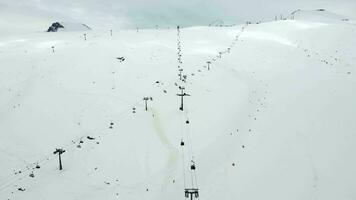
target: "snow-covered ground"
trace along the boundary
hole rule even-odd
[[[321,199],[339,200],[356,199],[356,138],[355,134],[356,126],[356,25],[351,21],[342,21],[324,13],[310,11],[297,14],[294,20],[287,20],[225,28],[207,27],[181,28],[182,64],[177,63],[177,29],[139,30],[113,30],[113,36],[109,32],[89,31],[85,42],[83,32],[33,33],[17,35],[1,35],[0,45],[0,199],[21,200],[39,199],[43,200],[116,199],[135,200],[184,199],[184,187],[199,187],[200,199],[242,199],[246,200],[267,199],[282,200]],[[64,170],[58,171],[58,155],[52,154],[56,148],[64,148],[66,152],[62,156]],[[191,95],[184,98],[184,112],[180,110],[179,85],[186,87],[185,92]],[[187,76],[186,84],[179,80],[178,64]],[[147,96],[154,99],[148,102],[148,112],[142,99]],[[191,160],[195,161],[197,169],[194,174],[190,169]],[[211,61],[210,70],[207,69],[207,61]],[[219,52],[224,52],[219,59]],[[124,61],[116,58],[125,57]]]

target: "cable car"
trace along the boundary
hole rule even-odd
[[[191,169],[191,170],[195,170],[196,168],[195,163],[192,159],[191,161],[192,162]]]

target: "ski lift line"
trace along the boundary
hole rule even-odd
[[[194,173],[193,171],[195,180],[196,188],[198,188],[198,182],[196,172],[194,169]]]
[[[195,166],[195,161],[194,161],[195,155],[193,151],[193,143],[191,137],[191,133],[189,127],[186,128],[186,130],[188,143],[190,150],[189,148],[190,154],[191,159],[194,163],[193,163]],[[196,170],[191,170],[191,179],[193,180],[192,187],[196,187],[197,188],[198,186],[196,174]],[[194,183],[195,181],[195,185]]]
[[[191,134],[189,126],[186,126],[186,131],[188,140],[188,144],[191,156],[193,157],[194,156],[193,147],[191,136]],[[185,112],[185,116],[188,120],[189,119],[188,110],[187,106],[185,110],[184,114]]]
[[[194,158],[193,145],[193,143],[191,135],[189,128],[189,127],[186,128],[188,129],[187,132],[189,139],[188,139],[189,141],[191,150],[190,150],[192,154],[192,159]],[[195,169],[194,172],[192,172],[194,175],[196,187],[198,187],[198,181],[196,171]],[[189,108],[188,110],[187,108],[185,113],[188,118],[189,115]],[[243,31],[242,30],[239,34],[239,36],[241,35]]]
[[[184,157],[183,158],[183,173],[184,179],[185,185],[184,183],[184,188],[187,188],[186,180],[186,176],[185,172],[186,168],[184,167],[190,167],[190,165],[186,165],[185,155],[184,150],[184,146],[182,146],[182,152]],[[195,188],[194,187],[195,185],[194,182],[194,177],[192,173],[192,170],[190,170],[190,175],[191,187]],[[181,125],[185,124],[183,122],[183,121],[183,119]],[[183,118],[183,115],[180,116],[182,116],[181,119]],[[185,140],[188,141],[188,139]]]
[[[240,32],[235,36],[235,38],[232,43],[233,43],[239,40],[240,36],[242,35],[245,30],[245,28],[249,25],[243,25],[241,28]],[[216,61],[217,59],[216,58],[212,58],[211,60]],[[232,50],[230,47],[230,52]],[[212,65],[214,62],[211,62]]]
[[[22,172],[20,173],[25,175],[21,176],[16,175],[8,179],[8,181],[6,181],[0,184],[0,188],[5,184],[13,179],[17,179],[15,178],[21,179],[25,176],[27,175],[26,172],[31,171],[33,171],[36,166],[37,165],[44,166],[54,159],[53,154],[54,153],[51,153],[46,155],[41,159],[35,162],[34,162],[27,166],[21,169],[17,170]],[[66,149],[70,149],[71,147],[72,146],[73,150],[75,147],[74,148],[72,145],[73,143],[72,141],[71,143],[64,146]],[[1,192],[2,189],[0,189]]]
[[[181,145],[182,155],[182,166],[183,174],[184,184],[184,188],[186,188],[186,181],[185,166],[186,166],[185,161],[185,156],[184,147],[185,146]],[[183,130],[183,116],[181,115],[180,127],[181,129],[181,141],[182,139],[181,143],[184,139]]]
[[[184,147],[185,146],[181,146],[182,156],[182,166],[183,176],[184,186],[186,189],[186,181],[185,166],[186,166],[185,163]]]
[[[0,191],[4,190],[18,181],[23,180],[21,179],[25,178],[28,174],[25,172],[32,171],[36,164],[40,164],[40,166],[44,166],[54,159],[53,154],[52,153],[45,155],[44,158],[39,160],[40,161],[33,162],[32,166],[27,166],[17,171],[21,171],[22,176],[16,176],[11,175],[12,177],[0,184]],[[100,136],[104,136],[107,134],[103,133],[94,135],[89,132],[91,131],[87,131],[82,128],[82,132],[85,132],[85,134],[74,139],[69,143],[63,146],[67,151],[69,153],[70,151],[71,153],[73,149],[76,149],[76,145],[77,143],[88,135],[92,135],[96,137]],[[129,110],[131,110],[131,106],[130,108],[124,110],[119,114],[119,118],[116,119],[121,120],[122,120],[129,115]],[[138,101],[133,105],[137,105],[137,104],[142,101]],[[126,115],[123,114],[127,113],[126,114]],[[9,184],[6,183],[11,183]]]
[[[116,73],[114,73],[115,75],[113,75],[112,76],[112,89],[116,88],[117,76],[115,76],[116,74],[117,72],[116,68],[114,71]]]
[[[2,184],[0,186],[0,191],[2,191],[12,186],[17,183],[17,182],[22,180],[28,177],[28,173],[27,172],[31,171],[35,171],[33,168],[35,167],[29,167],[23,170],[20,170],[22,175],[16,175],[11,178]],[[43,159],[41,159],[43,160],[35,163],[38,164],[42,167],[47,165],[49,163],[55,159],[53,156]],[[68,149],[70,150],[76,148],[74,147],[70,148]],[[48,155],[53,155],[53,153],[52,153]]]
[[[186,141],[188,144],[188,152],[192,160],[192,166],[195,165],[194,159],[193,144],[192,138],[189,126],[187,126],[185,130],[187,140]],[[190,173],[191,179],[191,183],[193,188],[198,188],[198,181],[196,171],[194,166],[194,170],[193,168],[191,168]],[[178,34],[177,32],[178,38],[178,55],[180,55],[181,51],[180,40],[180,32],[178,28]],[[189,109],[186,108],[184,114],[185,117],[189,119]],[[238,39],[244,30],[244,27],[243,27],[239,34],[236,36],[236,40],[238,40]],[[181,59],[180,57],[178,59],[181,63]],[[231,48],[229,48],[228,52],[231,51]],[[183,124],[182,119],[181,117],[181,124]],[[185,176],[184,170],[183,168],[184,178]],[[184,151],[182,147],[182,152]],[[196,198],[199,199],[199,198],[200,197]],[[183,114],[182,115],[183,117]],[[184,163],[183,164],[184,166]]]
[[[187,140],[188,143],[190,156],[192,160],[194,160],[194,156],[192,143],[190,135],[190,132],[188,128],[186,128],[187,138],[188,142]]]
[[[189,127],[187,127],[187,135],[188,139],[187,140],[188,144],[190,147],[190,151],[192,158],[193,161],[194,159],[193,144],[191,135]],[[191,172],[192,175],[190,176],[194,176],[195,184],[196,187],[198,187],[198,181],[197,177],[196,170],[190,170],[194,172]],[[186,109],[185,112],[186,117],[190,116],[189,115],[189,109]],[[242,34],[243,30],[239,33],[238,37]],[[192,184],[193,186],[194,188],[194,180]],[[239,138],[239,142],[241,143],[241,141]]]
[[[195,170],[190,169],[190,177],[191,185],[193,188],[198,187],[195,172]],[[188,131],[183,131],[188,134],[186,134],[186,140],[188,144],[188,149],[189,157],[193,159],[192,148],[192,144],[190,140],[189,133],[186,132]],[[180,41],[178,44],[178,50],[179,48],[178,55],[178,60],[181,60],[180,56],[181,52],[181,50]],[[187,115],[184,115],[184,113],[181,116],[181,126],[185,125],[183,121],[183,116],[185,116],[187,119]],[[183,167],[183,172],[184,178],[185,180],[185,168]],[[185,166],[185,163],[182,165]],[[186,189],[186,185],[185,183],[185,187]],[[185,161],[186,160],[182,161],[185,162]],[[191,167],[190,165],[189,167]],[[179,33],[178,34],[179,36]]]
[[[188,126],[187,130],[188,128],[187,132],[189,133],[187,133],[189,138],[190,148],[191,146],[192,159],[194,159],[193,144],[192,137]],[[195,181],[195,185],[198,189],[198,182],[197,173],[195,169],[194,172],[192,172],[194,176]],[[189,113],[189,109],[186,109],[186,116],[189,116],[188,111]],[[241,139],[238,135],[239,140],[240,144],[242,141]],[[239,33],[238,37],[242,34],[243,30]],[[196,198],[199,199],[199,198],[200,197]]]
[[[31,169],[35,167],[30,166],[32,167],[29,167],[25,169],[17,170],[20,171],[21,171],[21,175],[11,175],[11,178],[9,175],[0,185],[0,192],[6,189],[11,186],[18,181],[23,179],[24,177],[28,175],[27,172],[34,169]],[[40,161],[42,162],[37,162],[42,165],[44,164],[42,164],[44,160]]]
[[[24,176],[28,176],[28,174],[23,174],[22,176],[15,178],[17,179],[11,180],[5,184],[1,186],[0,187],[0,192],[2,192],[6,189],[14,185],[19,181],[20,181],[26,177]]]
[[[32,171],[36,171],[32,169],[35,167],[26,167],[26,169],[20,170],[22,175],[21,176],[15,175],[14,177],[7,181],[3,184],[0,185],[0,191],[2,191],[10,187],[19,181],[20,181],[27,177],[28,175],[28,173],[26,172]],[[52,153],[48,156],[40,161],[36,162],[37,165],[38,163],[41,167],[42,168],[55,159],[52,155],[54,154]],[[71,152],[75,147],[71,141],[71,144],[65,146],[67,151]]]
[[[182,166],[183,174],[184,186],[186,189],[186,182],[185,167],[185,161],[184,163],[185,159],[183,146],[182,148],[181,146],[182,152]]]
[[[192,149],[193,149],[192,146],[192,142],[190,136],[190,132],[188,127],[185,128],[187,129],[185,129],[188,146],[189,147],[188,150],[189,156],[191,160],[192,162],[193,160],[193,164],[195,164],[194,159],[194,155]],[[194,172],[192,172],[196,170],[190,170],[191,174],[190,172],[192,187],[198,187],[197,184],[194,184]],[[185,115],[186,118],[189,116]]]
[[[194,159],[194,155],[192,149],[193,149],[191,140],[190,136],[189,127],[188,127],[184,124],[183,119],[184,116],[187,120],[188,118],[187,110],[186,112],[181,114],[181,126],[186,126],[184,133],[185,131],[186,135],[186,141],[188,144],[188,153],[191,160],[193,162],[192,165],[195,165]],[[195,170],[191,169],[191,166],[189,166],[190,168],[190,179],[192,188],[196,188],[198,187],[196,177]],[[178,28],[178,60],[182,61],[181,60],[180,56],[181,54],[180,32]],[[185,170],[183,167],[184,175],[185,177]],[[182,161],[185,162],[185,161],[186,160]],[[184,162],[183,165],[185,165]],[[186,189],[186,184],[185,187]]]
[[[2,185],[10,182],[12,183],[8,185],[12,185],[13,182],[16,182],[23,179],[26,176],[28,175],[25,172],[30,171],[33,168],[33,166],[31,167],[28,166],[20,171],[22,172],[23,176],[14,176],[15,177],[15,179],[12,178],[10,178],[10,180],[3,183],[2,183]],[[75,144],[88,134],[87,133],[90,133],[82,128],[81,128],[83,132],[85,132],[86,133],[86,135],[81,136],[71,141],[68,145],[65,145],[66,149],[70,149],[71,146],[73,149],[75,149],[75,146],[73,144]],[[52,157],[53,157],[52,154],[49,154],[45,156],[45,158],[41,160],[34,163],[40,164],[41,163],[41,165],[44,165],[53,159]],[[179,49],[180,49],[180,35],[178,30],[178,41],[179,41],[178,45]],[[8,187],[6,184],[5,187],[3,188],[0,187],[0,191],[2,191],[3,189],[5,189]],[[115,78],[113,78],[113,85],[115,86],[116,79]],[[98,134],[94,136],[101,136],[105,134]],[[127,110],[132,109],[130,108],[123,111],[122,113],[127,111]],[[13,182],[11,182],[11,180],[15,180]],[[126,103],[128,103],[128,101],[125,101]],[[139,100],[136,104],[137,105],[138,102],[140,102]],[[121,119],[121,115],[120,115],[120,119]],[[181,50],[179,50],[179,53]],[[46,162],[43,164],[43,162]],[[129,115],[127,114],[126,116]],[[183,154],[183,156],[185,155]],[[50,155],[51,155],[51,158]],[[48,161],[48,162],[45,161]]]
[[[181,138],[183,140],[184,139],[183,126],[183,120],[184,122],[183,117],[181,114],[180,120],[181,118],[180,123]]]
[[[45,155],[43,158],[35,162],[31,162],[31,164],[21,169],[17,170],[18,172],[21,171],[22,176],[15,174],[17,175],[9,175],[7,179],[1,183],[0,184],[0,191],[7,188],[8,187],[3,188],[3,186],[15,179],[20,179],[24,177],[25,176],[27,176],[26,172],[34,170],[34,169],[37,164],[41,166],[43,166],[47,164],[48,162],[49,161],[53,159],[52,153]]]
[[[194,181],[193,170],[190,170],[191,184],[192,188],[195,188]]]
[[[26,167],[26,169],[20,170],[18,171],[21,171],[21,175],[15,175],[9,179],[5,182],[1,184],[0,185],[0,192],[3,191],[8,188],[12,186],[18,182],[19,181],[23,180],[23,179],[28,177],[28,171],[36,171],[32,168],[35,168],[35,164],[31,164],[34,166],[30,167]],[[55,159],[52,155],[54,154],[52,153],[50,154],[48,154],[45,158],[40,161],[36,162],[36,166],[38,164],[40,164],[41,167],[45,166],[50,162]]]
[[[193,143],[191,135],[190,127],[188,126],[186,126],[186,131],[188,139],[187,139],[189,144],[188,145],[190,146],[191,160],[193,160],[195,163],[194,159],[195,161],[194,157],[195,159],[194,154],[195,156],[193,149]],[[194,175],[195,183],[196,187],[198,187],[198,182],[196,174],[196,170],[192,170],[194,171],[193,174]],[[189,119],[189,110],[191,109],[187,108],[184,113],[186,118]]]
[[[184,146],[181,146],[182,152],[182,166],[183,174],[184,184],[184,188],[187,188],[185,168],[187,166],[185,162],[185,157]],[[181,55],[182,50],[181,46],[180,37],[180,32],[178,28],[177,31],[177,40],[178,56],[178,60],[180,63],[178,64],[182,64]],[[184,116],[182,113],[180,119],[181,136],[182,140],[181,142],[183,142],[184,136],[183,130],[184,122]],[[194,179],[192,173],[192,171],[190,174],[191,186],[194,187]],[[188,138],[184,141],[187,141],[189,144],[189,139]]]

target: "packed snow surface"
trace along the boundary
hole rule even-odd
[[[356,26],[350,22],[338,20],[308,20],[309,16],[304,18],[222,28],[212,27],[195,27],[181,29],[179,39],[176,29],[138,30],[116,30],[104,32],[97,31],[86,32],[87,40],[83,37],[84,32],[33,33],[1,36],[0,44],[0,199],[21,200],[79,200],[116,199],[135,200],[184,199],[184,188],[199,187],[200,200],[233,199],[254,200],[258,199],[291,200],[313,199],[332,200],[356,200],[356,117]],[[53,153],[57,147],[67,151],[62,154],[63,170],[58,169],[58,155]],[[179,86],[185,86],[184,110],[180,110]],[[181,46],[182,63],[177,62],[177,41]],[[179,79],[178,64],[187,78],[185,83]],[[143,97],[152,97],[146,112]],[[196,166],[195,174],[189,169],[193,159]]]

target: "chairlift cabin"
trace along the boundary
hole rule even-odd
[[[189,198],[189,196],[191,200],[193,199],[193,197],[198,198],[199,198],[199,193],[197,188],[186,188],[185,191],[185,198]]]

